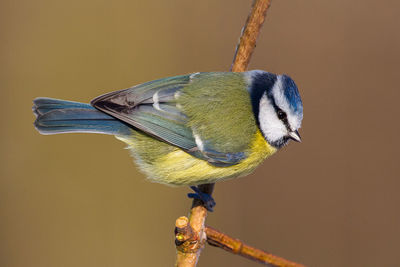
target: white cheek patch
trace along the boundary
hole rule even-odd
[[[260,100],[259,107],[259,121],[261,130],[268,141],[273,142],[278,140],[287,135],[287,130],[283,122],[279,120],[274,109],[267,96],[265,92]]]

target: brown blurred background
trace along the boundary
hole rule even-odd
[[[87,0],[0,0],[0,99],[1,137],[0,176],[0,267],[174,266],[175,256],[173,229],[175,218],[188,213],[190,202],[185,196],[189,188],[172,188],[147,182],[137,170],[123,144],[110,136],[80,134],[40,136],[33,127],[32,100],[38,95],[86,102],[101,94],[158,78],[198,71],[221,71],[229,69],[238,37],[252,1],[207,0],[203,1],[173,0],[138,1],[130,0],[101,1]],[[400,213],[399,176],[399,72],[400,60],[399,1],[296,0],[284,1],[274,0],[253,56],[250,68],[290,74],[298,84],[303,98],[305,110],[301,144],[293,143],[268,160],[249,177],[217,184],[214,196],[218,204],[215,211],[207,219],[208,224],[258,247],[310,266],[399,266]],[[200,258],[199,266],[259,266],[255,263],[208,246]]]

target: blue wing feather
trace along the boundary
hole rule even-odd
[[[155,137],[179,147],[185,150],[190,150],[196,148],[196,144],[190,128],[186,126],[187,118],[174,104],[175,98],[175,94],[185,86],[190,80],[189,75],[163,79],[150,82],[130,88],[103,95],[91,101],[92,105],[100,110],[125,122]]]

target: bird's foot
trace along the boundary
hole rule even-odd
[[[201,200],[204,204],[204,206],[208,211],[213,212],[213,208],[216,204],[216,203],[211,195],[203,192],[196,186],[190,186],[190,188],[196,193],[188,193],[188,197],[190,198],[197,199]]]

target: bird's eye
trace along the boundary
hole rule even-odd
[[[286,118],[286,113],[281,110],[278,110],[277,114],[279,119],[282,120]]]

